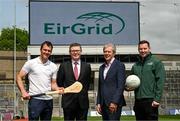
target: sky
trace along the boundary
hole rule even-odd
[[[101,1],[139,1],[140,3],[140,39],[144,41],[144,39],[149,41],[151,45],[151,49],[152,53],[159,54],[180,54],[180,0],[98,0]],[[28,0],[0,0],[0,30],[3,28],[16,26],[18,28],[24,29],[28,30],[28,25],[29,23],[28,19],[29,15],[28,10]]]
[[[0,29],[8,27],[13,27],[15,24],[16,22],[16,26],[20,28],[28,30],[28,0],[0,0]]]

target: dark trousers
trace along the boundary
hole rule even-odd
[[[63,108],[64,117],[64,121],[74,121],[76,118],[76,121],[87,121],[87,119],[88,109],[81,109],[80,107],[78,108],[72,108],[74,109],[70,108]]]
[[[113,113],[110,112],[109,107],[104,104],[101,108],[102,110],[102,117],[103,121],[108,121],[106,120],[113,121],[120,121],[121,113],[122,109],[123,108],[118,106],[117,111]]]
[[[152,103],[153,99],[139,99],[137,100],[136,98],[134,108],[136,119],[136,121],[148,121],[146,120],[151,121],[158,121],[158,107],[152,107]]]
[[[39,117],[41,121],[51,121],[53,106],[53,100],[41,100],[32,98],[32,99],[29,100],[28,107],[28,113],[29,121],[39,121]]]

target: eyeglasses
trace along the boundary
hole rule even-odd
[[[82,50],[70,50],[70,52],[75,53],[76,52],[80,52]]]

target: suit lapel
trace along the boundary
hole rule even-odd
[[[108,71],[105,79],[107,79],[107,78],[112,72],[114,68],[115,64],[115,61],[117,60],[114,60],[110,67]]]
[[[70,72],[69,71],[69,76],[72,76],[74,79],[75,81],[74,71],[73,70],[72,61],[70,61],[67,68],[71,69],[69,70]]]
[[[81,80],[83,74],[84,75],[83,73],[85,72],[85,66],[83,62],[81,62],[80,67],[80,72],[78,80]]]

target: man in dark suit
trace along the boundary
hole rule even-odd
[[[91,73],[91,69],[90,64],[88,64],[84,62],[82,62],[80,58],[81,56],[82,49],[80,44],[78,43],[72,43],[69,48],[69,52],[71,57],[71,61],[65,62],[60,65],[57,76],[57,81],[58,85],[65,88],[69,86],[75,82],[76,81],[82,82],[83,88],[80,93],[74,94],[66,94],[62,95],[62,105],[64,116],[64,120],[67,121],[72,121],[76,119],[77,120],[86,121],[87,119],[88,110],[89,106],[88,92],[90,80]]]
[[[122,106],[126,105],[125,102],[123,94],[125,85],[125,68],[124,64],[119,61],[114,57],[116,52],[116,46],[111,43],[104,45],[103,51],[104,55],[105,63],[100,66],[99,73],[99,80],[98,89],[97,104],[96,108],[98,112],[98,113],[102,115],[102,119],[105,121],[106,120],[113,120],[113,121],[117,120],[119,121],[121,116]]]

